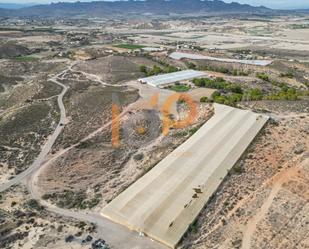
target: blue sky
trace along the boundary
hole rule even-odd
[[[309,0],[258,0],[225,0],[225,2],[230,2],[237,1],[241,3],[246,3],[257,6],[262,5],[272,8],[283,9],[290,9],[305,8],[309,8]],[[77,0],[24,0],[0,0],[0,3],[46,3],[62,1],[65,2],[74,2]],[[92,1],[90,0],[83,0],[86,1]]]

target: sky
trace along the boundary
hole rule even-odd
[[[278,9],[294,9],[305,8],[309,8],[309,0],[223,0],[226,2],[231,2],[235,1],[235,2],[251,4],[251,5],[258,6],[263,5],[267,7]],[[39,3],[44,4],[42,3],[59,2],[59,1],[66,2],[74,2],[77,0],[0,0],[0,3]],[[79,0],[82,1],[92,1],[90,0]]]

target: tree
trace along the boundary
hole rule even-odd
[[[221,96],[221,93],[219,91],[216,91],[212,93],[211,97],[214,101],[217,97]]]
[[[258,73],[257,72],[256,77],[262,80],[270,82],[268,81],[270,81],[269,76],[265,73]]]
[[[261,90],[257,88],[252,88],[254,89],[250,89],[248,93],[249,95],[249,97],[250,99],[255,101],[256,100],[262,100],[263,98],[263,94]]]

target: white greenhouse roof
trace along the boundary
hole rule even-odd
[[[180,71],[172,73],[164,74],[150,77],[144,78],[139,79],[139,81],[144,82],[150,85],[157,87],[161,85],[172,83],[183,80],[188,80],[200,77],[207,76],[207,73],[199,71],[193,70],[183,70],[185,71]]]
[[[274,61],[270,60],[257,60],[239,59],[221,58],[206,56],[198,54],[194,54],[181,52],[174,52],[170,54],[169,57],[176,60],[180,60],[184,58],[188,59],[199,60],[207,60],[223,62],[232,63],[236,63],[252,65],[261,66],[265,66],[269,65]]]

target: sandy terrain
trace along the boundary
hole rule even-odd
[[[15,249],[22,248],[26,249],[35,248],[65,248],[84,249],[89,248],[89,243],[82,245],[81,241],[90,233],[95,239],[96,235],[93,229],[92,225],[85,223],[83,224],[76,220],[75,221],[54,215],[47,212],[31,198],[24,186],[17,186],[1,194],[0,207],[0,234],[1,232],[0,245],[1,248],[10,248]],[[74,237],[73,241],[69,244],[65,242],[65,238],[70,235],[79,235]],[[14,245],[10,243],[15,240],[17,241]]]
[[[27,36],[20,38],[16,38],[16,40],[26,42],[40,43],[54,41],[62,41],[63,39],[63,37],[59,35],[39,35],[35,36]]]
[[[181,248],[187,248],[210,249],[215,247],[219,244],[221,248],[255,248],[268,248],[272,249],[283,248],[298,248],[303,249],[308,248],[307,235],[309,231],[306,222],[308,222],[308,182],[308,125],[308,102],[282,103],[261,102],[256,104],[256,108],[261,108],[271,111],[276,122],[272,121],[266,125],[265,131],[253,143],[222,184],[213,198],[206,206],[190,231],[183,240]]]
[[[103,238],[115,249],[157,249],[166,246],[103,217],[100,212],[146,175],[165,158],[183,159],[168,176],[173,180],[174,172],[179,181],[188,174],[179,174],[181,169],[195,169],[204,165],[198,160],[214,161],[202,147],[194,147],[194,163],[185,166],[182,161],[190,161],[190,153],[176,148],[190,139],[213,114],[213,104],[200,102],[201,97],[210,97],[215,89],[197,88],[188,82],[192,88],[187,94],[194,100],[198,111],[198,119],[185,129],[171,128],[166,136],[162,135],[163,106],[176,92],[166,89],[159,89],[138,83],[137,79],[153,73],[142,71],[140,66],[145,65],[149,71],[156,65],[166,71],[171,66],[182,70],[193,69],[205,71],[213,77],[221,77],[230,82],[241,85],[244,91],[254,88],[262,90],[264,95],[275,94],[284,89],[299,91],[298,101],[278,101],[238,102],[241,108],[269,115],[271,119],[230,171],[234,162],[224,164],[222,175],[211,179],[215,184],[210,188],[197,187],[187,182],[187,188],[182,188],[184,184],[169,186],[176,181],[161,183],[160,178],[152,196],[141,198],[143,203],[133,210],[128,204],[123,210],[138,218],[139,212],[145,215],[138,220],[129,221],[138,231],[141,227],[159,238],[172,238],[168,243],[174,245],[189,226],[178,247],[189,249],[247,249],[305,249],[309,248],[308,231],[308,129],[309,106],[305,91],[309,85],[308,63],[309,53],[308,14],[291,16],[203,17],[158,19],[154,22],[146,20],[127,21],[123,19],[105,20],[80,18],[68,20],[2,19],[3,28],[9,30],[0,32],[0,65],[0,248],[64,248],[89,249],[94,239]],[[219,58],[229,58],[237,60],[269,60],[274,62],[266,67],[207,60],[173,60],[167,56],[176,50]],[[221,131],[225,140],[215,140],[209,150],[224,154],[241,127],[257,119],[241,121],[234,133],[222,128],[234,122],[228,118],[219,130],[212,130],[213,135]],[[171,123],[187,117],[190,106],[174,97],[169,116]],[[113,146],[111,105],[114,100],[119,104],[119,146]],[[141,44],[163,48],[163,52],[134,51],[114,48],[115,44]],[[63,87],[68,89],[61,105],[62,117],[57,103]],[[51,143],[47,143],[47,149],[42,145],[56,138],[49,136],[63,129],[49,153]],[[191,199],[195,200],[184,209],[193,213],[183,218],[180,213]],[[17,175],[16,186],[1,185]],[[186,196],[169,194],[175,189],[181,189]],[[82,242],[89,233],[94,237],[91,243]],[[196,171],[198,176],[208,178],[207,171]],[[205,203],[209,199],[195,222],[193,218]],[[232,93],[224,89],[218,89],[224,96]],[[165,189],[166,199],[159,195],[161,189]],[[74,235],[72,243],[64,240],[70,235]],[[92,222],[97,224],[97,233],[93,229]],[[49,79],[59,81],[60,85],[52,83]],[[208,138],[200,144],[212,143]],[[163,237],[170,231],[176,235]],[[68,118],[63,119],[64,107]],[[265,81],[258,73],[268,77]]]
[[[309,45],[308,41],[309,29],[294,29],[293,25],[307,24],[306,18],[295,19],[289,17],[287,18],[273,18],[270,22],[261,20],[261,21],[256,20],[252,21],[246,20],[235,20],[223,19],[219,20],[215,18],[211,19],[207,22],[192,23],[188,22],[182,22],[181,24],[176,21],[170,23],[170,30],[162,30],[166,34],[151,32],[139,30],[139,35],[137,31],[134,38],[138,43],[149,44],[158,44],[162,43],[168,45],[171,43],[179,43],[184,42],[196,44],[205,48],[212,49],[234,49],[252,46],[261,46],[270,48],[274,48],[286,50],[293,48],[294,51],[308,51]],[[178,30],[178,25],[182,25],[182,30]]]
[[[199,88],[197,89],[193,89],[187,92],[187,93],[194,101],[199,102],[202,97],[205,97],[210,98],[211,96],[215,91],[215,89],[203,88]]]

